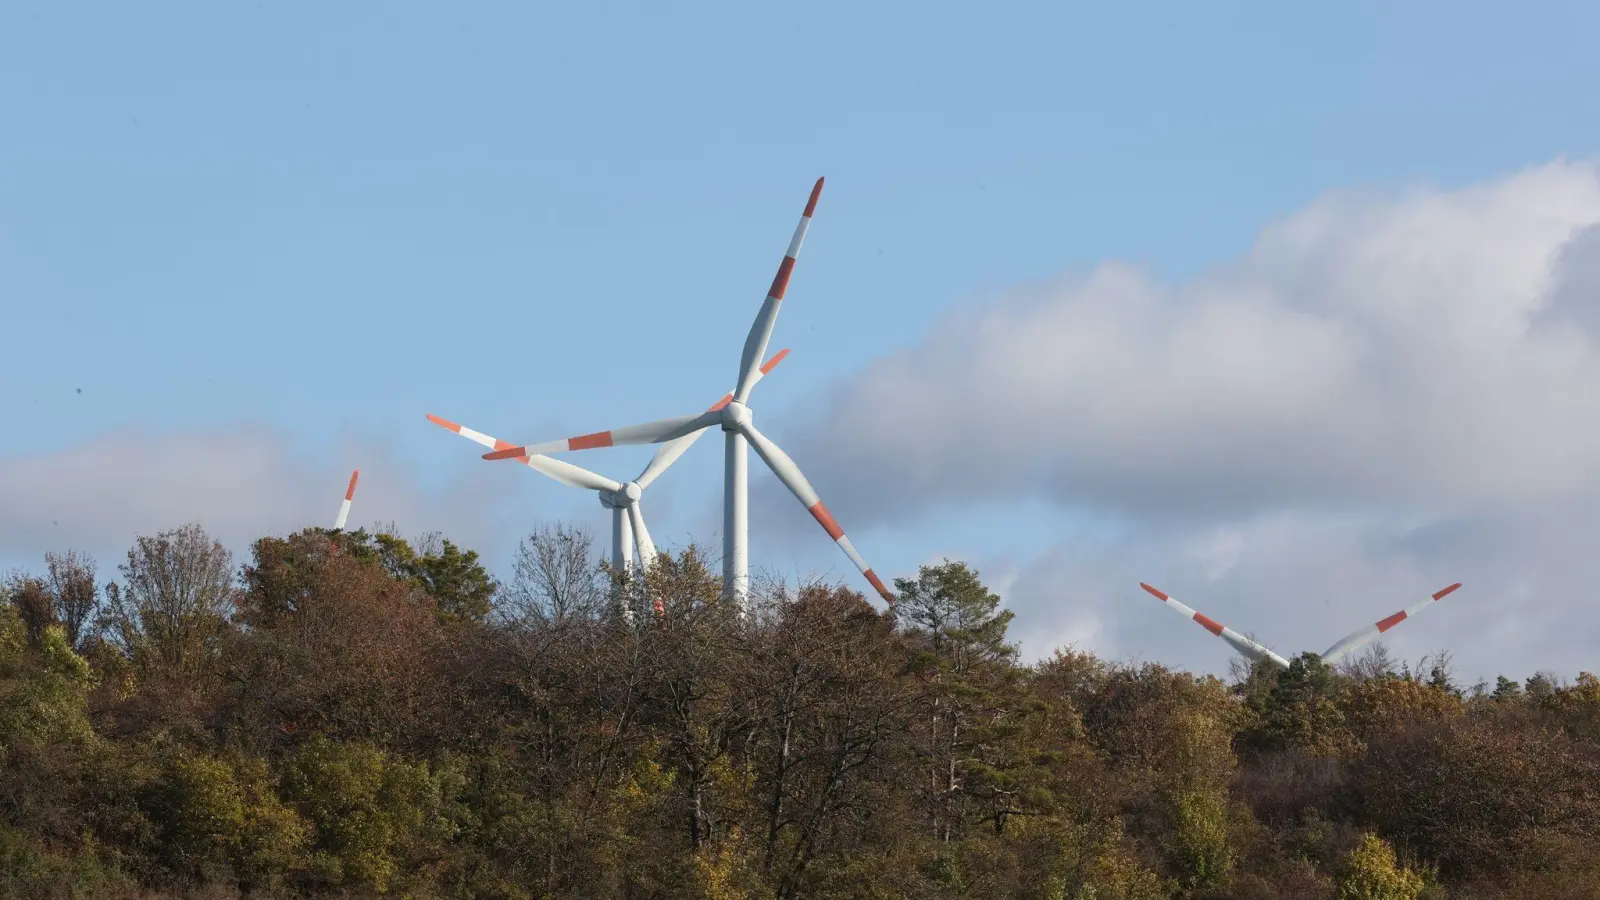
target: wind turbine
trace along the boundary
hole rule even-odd
[[[748,592],[748,446],[753,446],[764,462],[794,494],[888,603],[895,602],[892,594],[859,553],[790,456],[753,426],[753,412],[748,401],[761,372],[757,365],[765,353],[792,272],[825,181],[818,178],[778,270],[744,345],[735,389],[727,403],[697,415],[689,415],[553,441],[501,449],[485,454],[484,459],[510,459],[534,454],[555,453],[618,445],[670,442],[716,425],[725,432],[725,457],[723,551],[724,595],[743,608]]]
[[[638,477],[627,483],[622,483],[566,462],[537,454],[519,454],[514,457],[525,465],[564,484],[596,491],[603,507],[612,511],[612,562],[619,572],[632,566],[633,548],[637,547],[640,563],[647,569],[657,553],[643,518],[640,502],[644,490],[682,455],[704,432],[696,431],[662,445]],[[428,420],[481,445],[499,451],[513,448],[510,443],[428,413]],[[769,373],[789,354],[785,348],[768,360],[758,371],[757,380]],[[734,396],[730,393],[708,408],[708,412],[718,411],[730,402]]]
[[[1176,600],[1156,588],[1141,582],[1139,586],[1185,618],[1191,619],[1213,634],[1227,642],[1240,654],[1253,661],[1265,659],[1282,668],[1288,668],[1290,662],[1269,649]],[[1461,587],[1461,583],[1455,583],[1434,593],[1428,598],[1348,635],[1336,642],[1321,655],[1321,660],[1330,665],[1360,648],[1401,622],[1415,615]]]

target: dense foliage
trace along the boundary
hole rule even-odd
[[[588,536],[554,527],[526,540],[511,584],[495,584],[473,554],[442,540],[312,530],[257,542],[244,566],[195,526],[139,540],[106,585],[83,555],[49,556],[43,575],[13,574],[0,615],[0,897],[831,898],[1381,898],[1600,897],[1600,679],[1545,676],[1462,689],[1442,659],[1415,672],[1374,653],[1338,672],[1305,655],[1288,670],[1241,670],[1231,684],[1150,665],[1123,666],[1070,650],[1026,666],[1006,637],[1011,615],[966,565],[947,562],[898,583],[899,605],[881,613],[850,589],[764,590],[743,619],[718,600],[718,580],[692,549],[628,580],[597,568]]]

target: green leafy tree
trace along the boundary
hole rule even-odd
[[[284,777],[284,791],[314,826],[313,871],[330,884],[387,891],[408,862],[433,845],[451,840],[457,828],[451,795],[458,782],[452,774],[431,772],[426,766],[407,762],[366,744],[337,744],[318,737],[300,748],[288,762]]]
[[[1176,791],[1170,800],[1173,811],[1174,827],[1166,846],[1169,863],[1183,888],[1194,890],[1208,890],[1222,887],[1227,881],[1234,866],[1234,852],[1230,842],[1227,794],[1225,790],[1196,788]]]
[[[1305,653],[1292,660],[1289,667],[1277,673],[1269,691],[1251,695],[1247,700],[1256,720],[1243,736],[1243,746],[1256,753],[1290,750],[1302,750],[1317,755],[1339,755],[1352,749],[1353,743],[1341,705],[1342,684],[1336,674],[1313,653]]]
[[[1385,841],[1373,834],[1364,834],[1345,861],[1346,873],[1338,885],[1337,900],[1418,900],[1428,884],[1421,875],[1398,865],[1394,851]]]
[[[1006,631],[1015,614],[1000,608],[1001,598],[982,584],[977,572],[964,563],[947,561],[938,566],[922,566],[917,579],[895,579],[898,597],[892,611],[901,621],[925,635],[933,651],[948,659],[953,671],[969,671],[980,664],[1012,662],[1018,654],[1016,646],[1006,642]]]
[[[1522,686],[1517,682],[1502,675],[1496,677],[1496,684],[1491,696],[1495,701],[1519,701],[1523,695]]]
[[[931,834],[945,844],[959,837],[968,825],[990,817],[1001,830],[1011,813],[1014,790],[993,767],[994,756],[1005,753],[1001,746],[1015,731],[1017,710],[1002,696],[1018,649],[1006,641],[1006,630],[1015,614],[1001,608],[1001,598],[983,585],[976,572],[963,563],[947,561],[937,566],[922,566],[917,579],[896,579],[898,597],[892,612],[922,644],[919,670],[924,681],[924,753],[929,769],[920,780]]]

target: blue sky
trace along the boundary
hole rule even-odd
[[[1460,188],[1562,158],[1590,159],[1600,147],[1599,10],[1591,4],[1345,3],[1312,10],[1279,4],[849,4],[761,5],[527,4],[11,4],[0,7],[0,301],[9,338],[0,359],[0,394],[10,409],[0,433],[0,468],[71,451],[131,427],[151,436],[265,429],[329,484],[307,521],[331,518],[356,448],[382,448],[416,485],[364,478],[353,519],[386,491],[420,491],[414,525],[461,521],[450,494],[467,481],[493,526],[473,541],[503,566],[518,529],[541,517],[606,523],[591,496],[494,464],[422,419],[431,411],[503,437],[533,440],[697,410],[732,386],[741,344],[814,177],[829,179],[773,341],[795,353],[757,392],[757,422],[780,443],[810,447],[803,426],[873,361],[913,349],[943,316],[1116,259],[1178,283],[1247,252],[1264,228],[1336,189]],[[1120,541],[1127,512],[1007,496],[855,529],[821,476],[816,485],[878,569],[899,576],[942,552],[1020,571],[1064,540]],[[651,523],[659,541],[714,540],[721,451],[708,439],[663,479]],[[847,563],[791,502],[795,529],[757,524],[754,563],[852,575]],[[610,475],[634,475],[649,453],[622,449],[570,458]],[[12,540],[0,563],[36,565],[33,541]],[[1183,661],[1216,668],[1226,655],[1204,644]],[[1137,620],[1189,642],[1180,622]],[[1367,603],[1380,616],[1410,595]]]

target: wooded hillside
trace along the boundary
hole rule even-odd
[[[0,620],[0,897],[229,897],[602,898],[1259,898],[1600,898],[1600,679],[1541,676],[1472,687],[1452,683],[1446,658],[1407,668],[1374,651],[1338,672],[1305,655],[1289,669],[1241,671],[1235,683],[1064,650],[1039,665],[1022,665],[1006,636],[1011,617],[966,565],[949,563],[896,583],[901,602],[883,614],[850,589],[760,590],[747,619],[718,602],[719,581],[692,549],[630,582],[602,572],[587,534],[546,527],[524,542],[512,579],[496,585],[474,555],[444,540],[314,530],[258,541],[242,566],[197,526],[140,539],[112,574],[73,552],[49,558],[38,572],[11,575]]]

